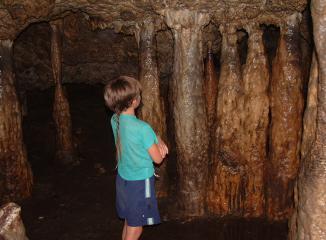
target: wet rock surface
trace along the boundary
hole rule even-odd
[[[273,62],[273,69],[271,81],[271,118],[270,141],[270,150],[269,161],[267,167],[268,171],[266,177],[268,182],[267,191],[267,200],[268,216],[273,219],[287,218],[292,214],[293,206],[293,196],[295,180],[298,173],[300,157],[300,152],[303,106],[302,85],[301,54],[299,36],[299,24],[301,17],[299,14],[293,14],[281,28],[281,33],[278,47],[275,58]]]
[[[177,203],[179,207],[180,216],[189,217],[193,217],[204,216],[205,210],[205,192],[207,176],[207,172],[209,135],[208,131],[204,91],[204,67],[202,51],[202,29],[209,21],[208,15],[193,11],[181,10],[179,11],[166,11],[165,16],[168,26],[172,29],[174,36],[174,64],[172,81],[170,91],[173,103],[172,107],[175,133],[176,149],[178,159],[177,164],[177,172],[179,179],[177,186]]]
[[[57,18],[64,15],[69,11],[80,11],[86,14],[97,28],[113,27],[118,31],[130,31],[130,27],[146,15],[150,15],[155,16],[163,10],[168,8],[173,9],[187,8],[193,10],[206,11],[217,21],[222,22],[239,21],[243,21],[255,19],[262,21],[278,21],[278,19],[294,11],[302,11],[307,3],[305,0],[295,0],[287,1],[281,0],[265,1],[261,0],[245,1],[238,0],[234,1],[211,0],[193,1],[183,1],[171,0],[162,2],[157,0],[153,1],[118,1],[87,1],[83,0],[73,1],[69,0],[63,1],[59,0],[55,1],[45,0],[31,1],[25,0],[18,3],[12,0],[7,0],[1,3],[2,7],[0,13],[1,18],[0,25],[0,39],[12,39],[31,22],[48,21],[52,18]]]

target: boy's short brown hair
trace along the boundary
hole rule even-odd
[[[126,109],[129,108],[132,102],[141,92],[141,85],[138,80],[134,78],[126,76],[121,76],[117,78],[112,80],[105,86],[104,91],[104,97],[106,105],[114,112],[119,114]]]

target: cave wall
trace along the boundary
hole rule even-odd
[[[137,42],[133,33],[127,34],[117,32],[113,29],[100,29],[92,30],[90,23],[82,13],[68,14],[64,19],[63,31],[63,47],[62,51],[63,57],[63,83],[82,83],[93,84],[100,83],[104,84],[111,79],[120,75],[131,75],[138,78],[139,70],[139,61]],[[51,41],[51,32],[50,25],[46,22],[32,24],[22,31],[14,42],[14,65],[16,76],[16,84],[19,91],[35,89],[45,89],[54,85],[53,74],[52,76],[50,47]],[[168,83],[171,78],[173,70],[173,38],[172,31],[165,27],[161,30],[156,32],[155,39],[155,45],[157,53],[156,59],[157,61],[162,95],[167,95]],[[211,23],[203,28],[203,52],[207,53],[207,45],[210,41],[212,45],[212,52],[217,60],[221,50],[221,37],[218,28],[215,24]],[[215,61],[216,65],[220,62]]]
[[[196,4],[182,1],[166,1],[165,6],[157,2],[148,3],[137,1],[125,5],[120,3],[110,5],[110,1],[102,4],[75,1],[69,4],[65,1],[48,3],[41,1],[38,7],[30,0],[15,6],[7,0],[0,12],[0,39],[16,39],[14,46],[15,82],[20,92],[34,88],[46,88],[54,85],[52,74],[50,46],[51,39],[49,19],[64,17],[63,37],[63,83],[104,83],[115,76],[126,74],[138,77],[140,52],[134,33],[135,24],[141,22],[146,14],[154,15],[156,36],[153,44],[157,51],[155,59],[158,67],[159,89],[167,110],[167,123],[169,139],[172,143],[172,151],[176,154],[175,173],[178,177],[179,203],[185,217],[203,215],[205,211],[216,215],[259,216],[267,215],[272,219],[285,219],[292,213],[294,181],[298,171],[303,97],[307,88],[300,86],[308,82],[311,53],[311,43],[309,11],[304,12],[300,27],[297,22],[294,30],[284,31],[289,16],[304,10],[307,1],[250,1],[241,4],[237,1],[201,1]],[[205,121],[203,61],[210,45],[215,59],[218,85],[216,95],[216,129],[208,129],[216,135],[207,142],[207,126]],[[168,12],[178,8],[191,9],[193,15],[168,22]],[[211,19],[195,29],[189,25],[200,12]],[[267,26],[273,25],[276,30],[271,34],[251,29],[251,23]],[[196,130],[196,141],[192,142],[190,131]],[[202,146],[203,158],[193,146]],[[201,189],[205,184],[208,177],[208,194]],[[282,98],[291,111],[282,108]],[[208,154],[205,145],[213,146]],[[288,131],[290,135],[290,142],[284,136]],[[191,119],[200,112],[200,119]],[[250,44],[259,46],[254,51]],[[187,100],[177,95],[180,91]],[[6,119],[10,119],[13,113],[9,112]],[[184,102],[189,103],[183,110]],[[195,33],[198,37],[193,37],[190,33]],[[252,77],[258,80],[251,83]],[[40,22],[28,26],[31,22]],[[268,107],[271,115],[267,115]],[[194,53],[194,58],[188,57]]]
[[[138,58],[137,43],[133,35],[128,35],[116,33],[112,29],[92,31],[88,23],[81,14],[72,14],[64,18],[63,29],[63,46],[62,50],[63,60],[62,83],[86,83],[90,84],[101,83],[105,83],[111,79],[120,75],[127,75],[138,76]],[[54,85],[51,67],[50,47],[51,41],[51,31],[48,23],[41,23],[39,24],[33,24],[20,34],[16,40],[14,46],[14,58],[17,86],[20,91],[29,90],[35,88],[44,89]]]

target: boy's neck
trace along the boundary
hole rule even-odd
[[[124,111],[121,112],[121,114],[131,115],[135,115],[135,109],[132,107],[130,107]]]

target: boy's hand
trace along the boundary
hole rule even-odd
[[[160,155],[161,153],[162,158],[165,158],[168,153],[168,149],[166,145],[163,140],[159,137],[158,138],[158,144],[157,144],[159,149]]]

